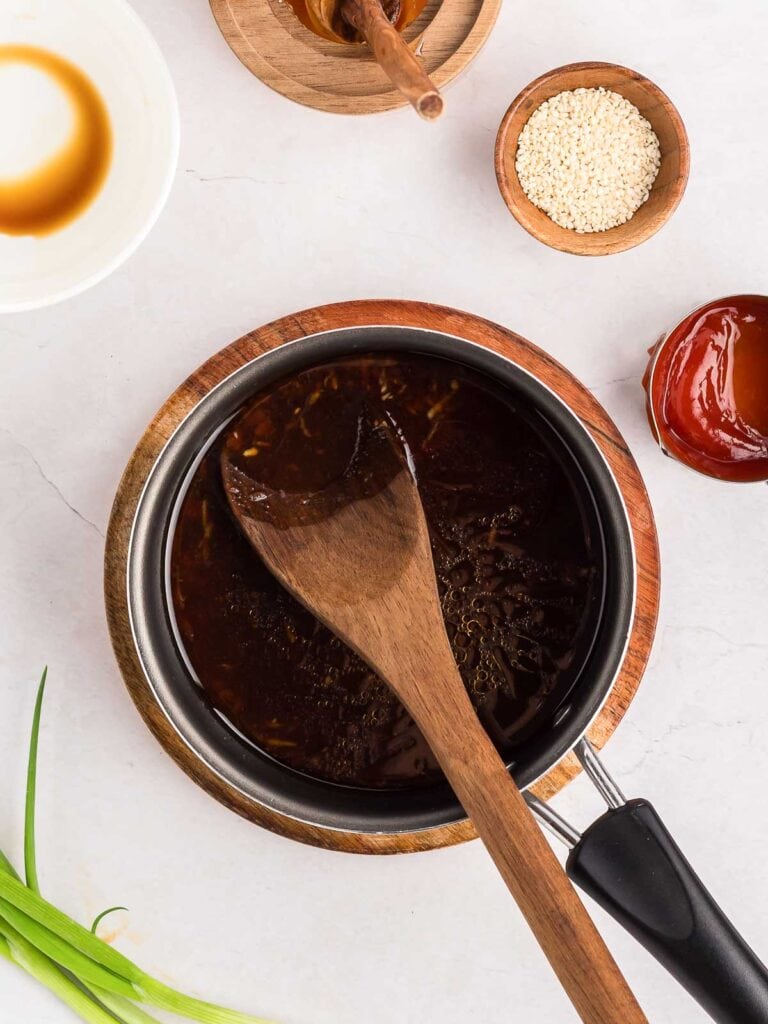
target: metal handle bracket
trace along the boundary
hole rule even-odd
[[[620,788],[601,762],[596,751],[588,739],[584,736],[575,747],[574,752],[588,778],[590,779],[610,809],[618,809],[626,804],[626,800]],[[569,849],[573,849],[581,839],[581,833],[549,805],[532,794],[526,792],[525,797],[530,809],[541,825],[566,845]]]

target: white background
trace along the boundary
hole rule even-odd
[[[218,806],[179,771],[149,735],[123,688],[108,642],[101,591],[103,537],[114,489],[134,444],[158,405],[193,367],[250,327],[312,304],[357,297],[406,297],[451,304],[499,321],[544,346],[579,376],[614,416],[641,465],[657,516],[663,563],[662,611],[653,657],[638,698],[608,748],[607,761],[629,794],[651,797],[715,894],[763,955],[768,954],[768,893],[765,876],[768,691],[766,488],[721,485],[690,474],[657,453],[644,420],[640,382],[647,345],[693,305],[730,292],[768,291],[766,5],[760,0],[656,0],[618,5],[614,0],[506,0],[494,35],[468,72],[446,92],[446,116],[436,125],[423,124],[408,110],[357,120],[306,110],[269,91],[241,66],[220,37],[204,0],[136,1],[164,51],[178,88],[182,122],[181,161],[168,207],[140,251],[105,283],[57,308],[3,319],[0,328],[0,845],[15,858],[20,854],[24,751],[36,677],[46,660],[52,669],[41,742],[40,867],[44,890],[82,921],[117,901],[132,909],[118,943],[143,966],[203,995],[292,1024],[565,1024],[575,1018],[480,844],[403,858],[358,858],[305,848],[260,830]],[[597,58],[635,66],[657,81],[677,103],[692,138],[692,177],[683,205],[662,233],[631,253],[586,261],[547,250],[517,227],[497,194],[492,163],[494,134],[507,104],[527,81],[557,64]],[[705,1016],[628,937],[598,914],[603,931],[653,1024],[695,1024]],[[0,1024],[66,1022],[70,1013],[8,964],[0,963]],[[556,803],[581,826],[600,810],[598,799],[580,779]]]

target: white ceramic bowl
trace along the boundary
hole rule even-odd
[[[125,0],[5,0],[0,6],[0,44],[20,43],[48,49],[76,64],[93,81],[108,108],[113,134],[113,155],[107,178],[92,204],[67,226],[47,236],[15,237],[0,233],[0,313],[46,306],[78,293],[104,278],[133,252],[154,224],[169,193],[178,158],[179,122],[175,91],[164,57],[144,24]],[[9,65],[0,65],[0,149],[4,132],[12,148],[20,133],[13,128],[29,112],[28,130],[33,145],[38,145],[43,113],[52,125],[50,151],[38,153],[41,161],[62,142],[68,126],[56,123],[56,107],[40,108],[40,89],[19,88],[19,81],[2,77]],[[9,168],[4,160],[0,166],[0,177],[19,173],[28,167]],[[67,106],[62,103],[58,118],[67,117]]]

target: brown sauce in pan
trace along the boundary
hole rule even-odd
[[[212,704],[249,740],[284,764],[317,778],[348,785],[389,788],[428,784],[442,777],[433,756],[403,707],[363,662],[282,589],[258,559],[231,515],[221,482],[220,455],[224,443],[241,445],[243,457],[285,468],[292,480],[305,474],[309,490],[316,467],[306,455],[321,438],[329,459],[343,469],[350,456],[360,414],[388,416],[410,447],[429,526],[446,628],[463,678],[478,714],[506,757],[564,700],[592,639],[594,610],[601,594],[597,555],[576,491],[550,441],[508,392],[478,372],[432,357],[400,354],[349,359],[307,370],[259,395],[205,454],[183,500],[172,547],[171,584],[177,626],[189,659]]]

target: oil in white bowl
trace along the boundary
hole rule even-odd
[[[49,50],[29,45],[9,44],[0,46],[0,94],[6,98],[2,105],[9,120],[0,131],[14,143],[5,149],[7,155],[0,167],[0,233],[16,236],[44,236],[59,230],[73,221],[91,204],[103,185],[111,164],[113,145],[111,123],[105,103],[91,79],[76,65]]]

